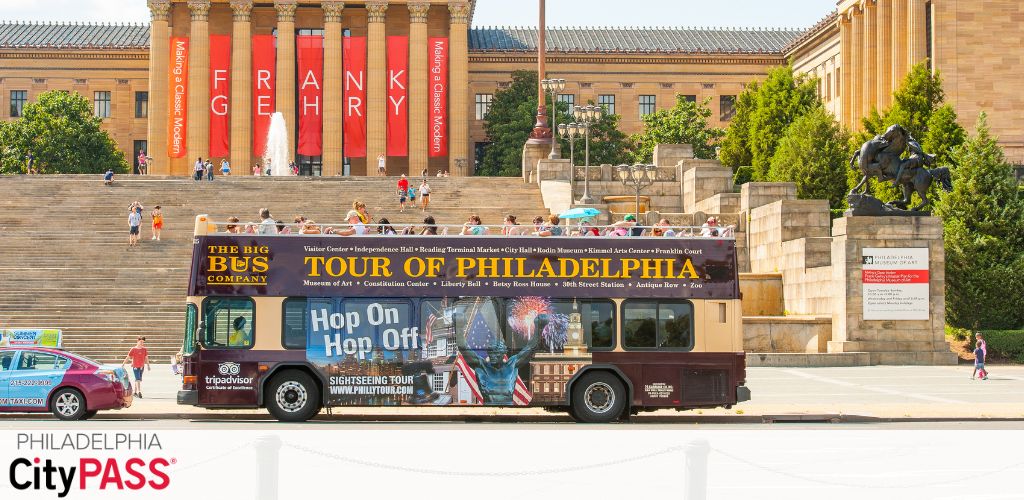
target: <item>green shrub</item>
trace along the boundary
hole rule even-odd
[[[1011,359],[1017,362],[1024,363],[1024,330],[986,330],[982,332],[987,344],[989,354],[996,354],[1001,357]]]
[[[833,220],[843,217],[846,210],[845,208],[838,208],[836,209],[830,209],[830,218]]]
[[[973,337],[973,335],[971,331],[964,328],[960,328],[947,324],[945,326],[945,335],[948,337],[953,337],[958,341],[962,341],[967,340]]]
[[[734,175],[734,186],[740,186],[753,180],[754,168],[751,166],[739,166]]]

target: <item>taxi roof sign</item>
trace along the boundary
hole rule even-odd
[[[49,347],[58,349],[62,348],[62,333],[60,329],[0,329],[0,347]]]

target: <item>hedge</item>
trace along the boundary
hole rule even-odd
[[[1017,362],[1024,363],[1024,330],[983,330],[982,334],[987,343],[988,353],[994,353],[1002,357],[1013,360]]]

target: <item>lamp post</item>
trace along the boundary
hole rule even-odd
[[[556,101],[558,93],[565,89],[565,79],[545,79],[541,81],[541,85],[545,93],[551,96],[552,106],[552,130],[557,130],[557,105]],[[561,155],[559,142],[552,136],[552,148],[548,158],[551,159],[560,159]]]
[[[585,167],[584,192],[581,198],[577,203],[582,204],[593,204],[594,200],[589,193],[589,132],[591,128],[602,116],[603,110],[600,106],[594,105],[576,106],[573,111],[573,115],[577,123],[582,123],[585,140]]]
[[[639,225],[640,199],[640,194],[641,190],[647,188],[655,182],[657,166],[649,164],[641,164],[627,165],[623,164],[616,167],[618,174],[623,185],[627,187],[631,185],[635,188],[636,204],[635,214]]]
[[[576,182],[575,177],[574,148],[574,144],[575,138],[580,136],[580,124],[572,122],[574,123],[561,124],[557,127],[558,135],[562,138],[568,140],[570,148],[570,179],[572,192],[575,193],[575,186]]]

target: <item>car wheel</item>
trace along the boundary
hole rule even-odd
[[[603,371],[587,373],[573,384],[571,404],[571,413],[577,421],[588,423],[606,423],[618,420],[627,404],[627,394],[621,381],[613,374]]]
[[[307,373],[296,370],[288,370],[274,376],[266,388],[264,403],[270,414],[278,420],[286,422],[301,422],[309,420],[319,412],[321,407],[319,390],[313,379]]]
[[[64,388],[56,392],[52,398],[50,407],[51,411],[58,419],[68,421],[81,420],[87,412],[86,401],[84,397],[78,390],[70,388]]]
[[[83,415],[82,420],[87,420],[92,418],[96,416],[98,412],[94,410],[92,411],[88,411]]]

